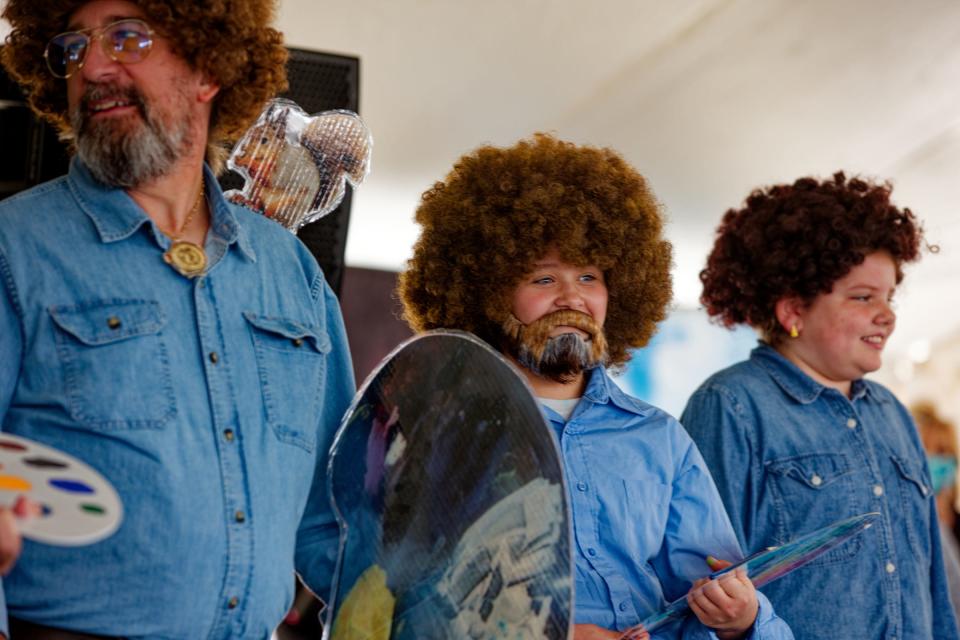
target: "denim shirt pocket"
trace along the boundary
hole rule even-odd
[[[783,544],[797,537],[841,519],[866,512],[865,493],[857,491],[859,470],[853,469],[846,454],[828,453],[815,453],[772,460],[766,463],[767,481],[775,507],[777,528],[777,544]],[[858,553],[862,545],[861,537],[857,536],[813,561],[810,565],[828,565],[849,560]]]
[[[75,422],[95,430],[156,429],[163,427],[177,412],[168,355],[162,331],[166,320],[158,301],[110,299],[89,302],[79,305],[50,307],[49,311],[54,327],[56,348],[62,368],[70,415]]]
[[[897,471],[897,481],[901,505],[900,513],[903,518],[909,541],[917,557],[930,557],[930,533],[931,525],[930,520],[931,506],[929,501],[935,498],[921,466],[901,457],[891,455],[891,459]]]
[[[320,402],[322,402],[321,386],[326,366],[326,355],[332,350],[326,332],[319,328],[286,318],[272,317],[245,312],[244,316],[250,326],[254,341],[263,402],[267,421],[278,440],[300,447],[308,452],[312,452],[316,442]]]
[[[642,477],[633,476],[629,480],[621,479],[621,491],[616,493],[622,501],[623,517],[621,521],[623,529],[610,531],[611,539],[621,539],[633,559],[640,567],[645,568],[647,561],[657,553],[662,546],[668,518],[672,493],[672,488],[654,476]]]

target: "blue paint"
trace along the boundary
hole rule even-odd
[[[93,494],[95,491],[92,487],[80,481],[64,479],[51,479],[49,482],[51,486],[68,492],[75,493]]]

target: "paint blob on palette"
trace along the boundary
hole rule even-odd
[[[116,531],[122,519],[122,504],[114,488],[97,472],[81,461],[60,451],[28,439],[0,432],[0,505],[11,506],[20,494],[41,505],[42,515],[20,521],[21,534],[25,537],[38,542],[63,546],[80,546],[100,541]]]

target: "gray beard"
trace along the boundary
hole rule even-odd
[[[183,118],[170,118],[171,123],[167,126],[156,110],[151,108],[134,89],[121,90],[92,86],[82,100],[70,113],[71,124],[76,136],[77,154],[98,181],[111,186],[129,188],[143,184],[168,174],[177,160],[183,156],[188,147],[189,134],[193,126],[192,112],[188,109],[182,110]],[[84,106],[85,101],[100,94],[115,95],[119,92],[132,101],[140,111],[141,119],[138,123],[108,121],[92,124]],[[179,98],[186,99],[178,86],[174,90]]]
[[[574,333],[567,333],[555,337],[548,340],[542,356],[538,359],[524,343],[515,345],[517,362],[536,374],[563,383],[571,381],[583,371],[594,368],[603,363],[593,360],[591,346],[579,335]]]

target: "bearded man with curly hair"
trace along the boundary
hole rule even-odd
[[[691,397],[680,419],[704,454],[742,545],[750,552],[777,545],[842,519],[868,512],[880,512],[872,526],[852,540],[765,587],[765,592],[800,639],[873,640],[896,638],[958,639],[943,563],[933,491],[922,445],[909,413],[887,388],[863,377],[881,366],[882,352],[897,323],[893,301],[906,264],[919,260],[923,234],[914,213],[891,202],[891,186],[837,173],[826,179],[807,177],[754,190],[742,205],[725,212],[701,278],[706,312],[726,326],[749,325],[762,339],[747,359],[710,376]]]
[[[13,28],[2,51],[5,67],[23,86],[35,111],[55,124],[76,151],[68,175],[0,202],[0,422],[2,430],[44,442],[85,460],[112,482],[125,506],[121,524],[112,537],[82,549],[25,543],[19,561],[2,583],[12,631],[17,638],[162,637],[268,637],[292,602],[295,570],[321,596],[330,585],[339,532],[327,498],[325,474],[329,443],[355,388],[339,306],[311,254],[281,226],[224,199],[214,176],[227,142],[243,131],[287,80],[281,34],[269,26],[275,14],[275,0],[174,1],[170,0],[9,0],[2,12]]]
[[[474,332],[507,356],[529,382],[560,445],[572,507],[575,567],[575,639],[616,638],[669,601],[685,596],[708,570],[708,553],[735,560],[742,556],[716,490],[697,449],[674,418],[620,390],[605,371],[626,364],[631,350],[645,345],[664,316],[671,296],[671,246],[663,237],[663,214],[644,178],[612,150],[575,145],[542,133],[508,148],[483,147],[461,158],[447,177],[425,193],[415,217],[423,229],[407,268],[401,275],[399,291],[407,320],[414,329],[453,328]],[[666,632],[669,638],[793,638],[742,571],[708,583],[690,597],[696,616]]]

